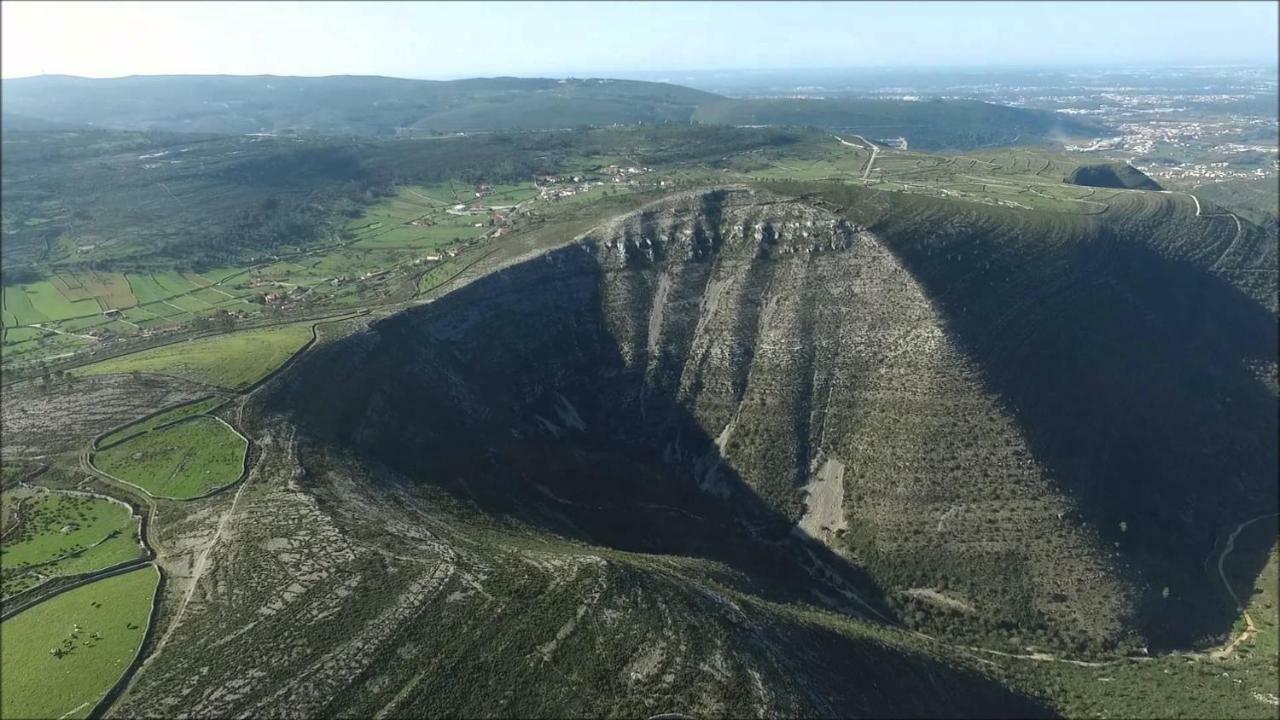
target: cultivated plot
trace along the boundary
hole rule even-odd
[[[203,415],[227,401],[218,395],[178,406],[121,428],[98,439],[95,447],[101,450],[147,432],[192,416]]]

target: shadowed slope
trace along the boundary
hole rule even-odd
[[[654,205],[590,234],[585,241],[492,274],[427,306],[406,311],[304,358],[263,400],[262,411],[283,413],[297,428],[307,488],[335,506],[361,506],[376,522],[350,517],[353,532],[363,535],[404,523],[344,492],[390,500],[438,486],[485,516],[518,520],[484,542],[516,546],[521,525],[624,551],[706,559],[648,560],[609,552],[610,563],[686,567],[679,583],[649,571],[625,570],[627,587],[592,593],[586,620],[567,626],[567,640],[608,675],[624,664],[610,642],[601,650],[596,606],[614,608],[613,596],[632,597],[614,633],[673,614],[689,623],[669,640],[715,666],[726,658],[726,678],[756,689],[767,712],[788,715],[965,715],[1044,711],[974,675],[863,637],[858,625],[824,629],[781,613],[750,610],[736,641],[710,656],[703,635],[737,614],[699,599],[708,583],[720,583],[752,599],[823,604],[851,615],[876,618],[889,612],[861,570],[793,528],[799,490],[809,465],[810,422],[798,422],[792,408],[814,405],[811,379],[793,383],[785,375],[817,372],[817,353],[794,352],[790,336],[818,348],[817,302],[789,299],[790,288],[813,289],[848,269],[848,255],[875,250],[851,225],[822,212],[737,189]],[[739,423],[780,432],[777,443],[761,443],[760,455],[724,456],[708,429],[736,414]],[[477,707],[438,697],[438,678],[403,699],[407,706],[474,715]],[[494,643],[520,642],[523,631],[500,621],[487,629]],[[333,476],[366,474],[354,488],[338,493]],[[531,601],[520,612],[533,627],[548,610]],[[533,699],[560,685],[552,678],[521,692]],[[739,327],[760,346],[752,352],[730,336]],[[743,411],[733,398],[759,400],[759,408]],[[433,642],[432,619],[414,645]],[[699,680],[693,688],[719,687],[723,680]],[[335,463],[366,470],[334,471]],[[765,307],[744,307],[744,295]]]
[[[1111,545],[1139,594],[1138,628],[1156,646],[1184,646],[1224,635],[1235,618],[1235,605],[1224,597],[1206,561],[1223,533],[1277,503],[1275,241],[1247,223],[1238,231],[1230,217],[1196,217],[1168,196],[1131,195],[1104,217],[1091,220],[993,209],[832,187],[821,194],[844,208],[851,218],[870,224],[923,287],[966,356],[980,368],[982,380],[1013,414],[1039,462],[1078,503],[1079,517]],[[1265,549],[1238,560],[1257,571],[1265,560]]]

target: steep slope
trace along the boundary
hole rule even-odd
[[[1023,212],[829,184],[776,183],[769,192],[733,186],[668,198],[599,227],[567,246],[484,275],[448,295],[316,348],[250,400],[242,419],[260,457],[243,491],[225,501],[224,534],[202,578],[176,577],[192,601],[161,623],[167,643],[114,710],[123,713],[411,715],[659,713],[859,716],[1040,714],[1045,710],[975,671],[979,649],[1074,657],[1194,644],[1227,632],[1236,612],[1206,561],[1238,524],[1276,505],[1275,239],[1226,215],[1198,217],[1180,195],[1128,193],[1100,218]],[[1233,574],[1255,577],[1269,549],[1256,542],[1232,552]],[[200,542],[206,529],[166,529],[166,543]]]
[[[1104,216],[1087,218],[982,208],[917,197],[869,193],[846,187],[792,187],[793,191],[819,193],[874,229],[919,284],[983,386],[1016,422],[1031,451],[1028,460],[1069,497],[1076,508],[1062,516],[1018,523],[1017,542],[1079,526],[1095,529],[1134,595],[1133,626],[1155,647],[1206,644],[1225,635],[1237,612],[1204,560],[1234,526],[1276,505],[1276,239],[1257,227],[1209,210],[1198,218],[1185,197],[1127,193]],[[940,439],[958,458],[965,445],[982,440],[981,425],[967,421],[951,428],[961,439]],[[880,473],[868,468],[874,495],[893,499],[898,493],[882,461]],[[849,522],[854,528],[881,523],[854,508]],[[855,540],[854,547],[874,545],[886,531]],[[1259,570],[1266,555],[1257,551],[1244,561]],[[938,554],[925,541],[917,549],[931,559]],[[1090,576],[1064,571],[1061,576],[1083,582]],[[918,533],[931,523],[914,520]],[[892,455],[886,461],[914,464]]]
[[[1065,181],[1073,184],[1094,187],[1143,190],[1162,190],[1161,186],[1149,177],[1127,163],[1102,163],[1104,164],[1083,165],[1072,171]]]
[[[697,419],[672,393],[671,362],[696,333],[698,299],[711,271],[726,273],[725,312],[739,304],[728,298],[750,267],[806,257],[815,243],[834,255],[855,251],[858,229],[825,212],[742,190],[669,200],[603,229],[583,242],[489,275],[430,305],[394,315],[366,330],[313,351],[251,401],[243,418],[260,456],[242,493],[229,500],[225,533],[202,580],[176,574],[194,589],[179,623],[166,616],[160,629],[169,640],[114,710],[121,716],[172,714],[177,708],[200,715],[512,716],[642,716],[671,711],[700,716],[1044,716],[1044,706],[998,686],[962,654],[866,620],[888,612],[859,570],[801,532],[736,474]],[[166,543],[199,542],[203,528],[167,530]],[[643,288],[648,279],[667,286],[658,299]],[[728,234],[758,224],[768,237]],[[794,234],[783,229],[792,223],[813,225]]]
[[[872,611],[972,642],[1017,633],[1027,642],[1081,652],[1192,644],[1226,632],[1233,612],[1200,562],[1222,531],[1275,498],[1275,473],[1274,316],[1266,306],[1265,271],[1275,263],[1275,248],[1248,226],[1240,239],[1220,218],[1192,218],[1168,196],[1147,196],[1101,220],[1012,212],[850,189],[831,189],[841,214],[739,188],[659,204],[604,228],[575,245],[487,278],[426,308],[406,312],[302,365],[278,401],[313,438],[469,498],[486,511],[602,546],[705,557],[728,563],[785,597],[829,597],[856,591]],[[1208,256],[1225,255],[1217,272],[1235,275],[1254,299],[1208,272]],[[796,524],[841,554],[829,556],[794,538]],[[811,579],[815,566],[840,578],[835,590]],[[700,522],[671,522],[687,512]]]

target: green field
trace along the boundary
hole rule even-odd
[[[172,271],[166,272],[156,272],[152,273],[152,279],[170,294],[180,294],[187,293],[202,286],[194,283],[179,273]]]
[[[50,282],[41,282],[33,284],[22,286],[29,298],[32,306],[42,315],[50,320],[59,320],[98,314],[104,309],[97,300],[92,299],[70,300]]]
[[[200,313],[212,309],[211,305],[191,295],[179,295],[167,300],[165,302],[192,313]]]
[[[81,349],[90,345],[90,341],[78,337],[65,335],[57,335],[52,333],[37,339],[31,339],[4,345],[3,349],[0,354],[6,364],[11,362],[22,361],[32,358],[43,358],[54,357]]]
[[[178,343],[88,365],[73,371],[84,376],[136,372],[150,372],[174,375],[230,389],[244,388],[259,380],[284,362],[311,338],[310,324],[299,323],[268,328],[248,330]]]
[[[4,299],[5,325],[10,326],[26,325],[45,321],[45,317],[37,312],[31,303],[30,298],[21,285],[4,287]]]
[[[137,309],[149,314],[154,318],[171,318],[173,317],[184,318],[188,317],[188,313],[181,309],[165,302],[155,302],[140,306]]]
[[[242,472],[247,446],[246,441],[220,420],[205,416],[198,416],[138,435],[95,454],[94,462],[97,467],[114,477],[137,486],[154,496],[181,499],[197,497],[236,480]]]
[[[135,523],[129,510],[120,504],[96,498],[54,493],[29,493],[21,491],[8,497],[20,508],[21,525],[0,545],[0,572],[3,578],[3,596],[7,597],[36,585],[51,577],[89,572],[139,557],[142,551],[136,539]]]
[[[97,449],[104,449],[133,437],[152,430],[160,426],[175,422],[183,418],[206,413],[225,402],[224,398],[216,396],[178,406],[164,412],[126,426],[101,438],[97,444]]]
[[[165,299],[173,294],[154,280],[150,273],[128,273],[127,277],[132,291],[140,303],[149,303]]]
[[[19,327],[8,327],[5,332],[4,341],[7,344],[17,343],[37,339],[50,333],[48,333],[37,328]]]
[[[144,638],[159,577],[155,568],[149,565],[134,571],[105,579],[61,594],[0,623],[0,665],[5,670],[0,676],[0,715],[6,719],[86,717],[96,703],[116,683],[135,657]],[[54,648],[62,651],[60,656],[53,654]]]

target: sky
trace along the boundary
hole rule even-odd
[[[107,78],[133,74],[255,74],[300,75],[362,74],[435,79],[501,75],[562,77],[650,71],[893,67],[1276,64],[1277,52],[1277,2],[606,2],[464,2],[460,3],[396,2],[6,2],[0,3],[0,75],[9,78],[48,73]]]

